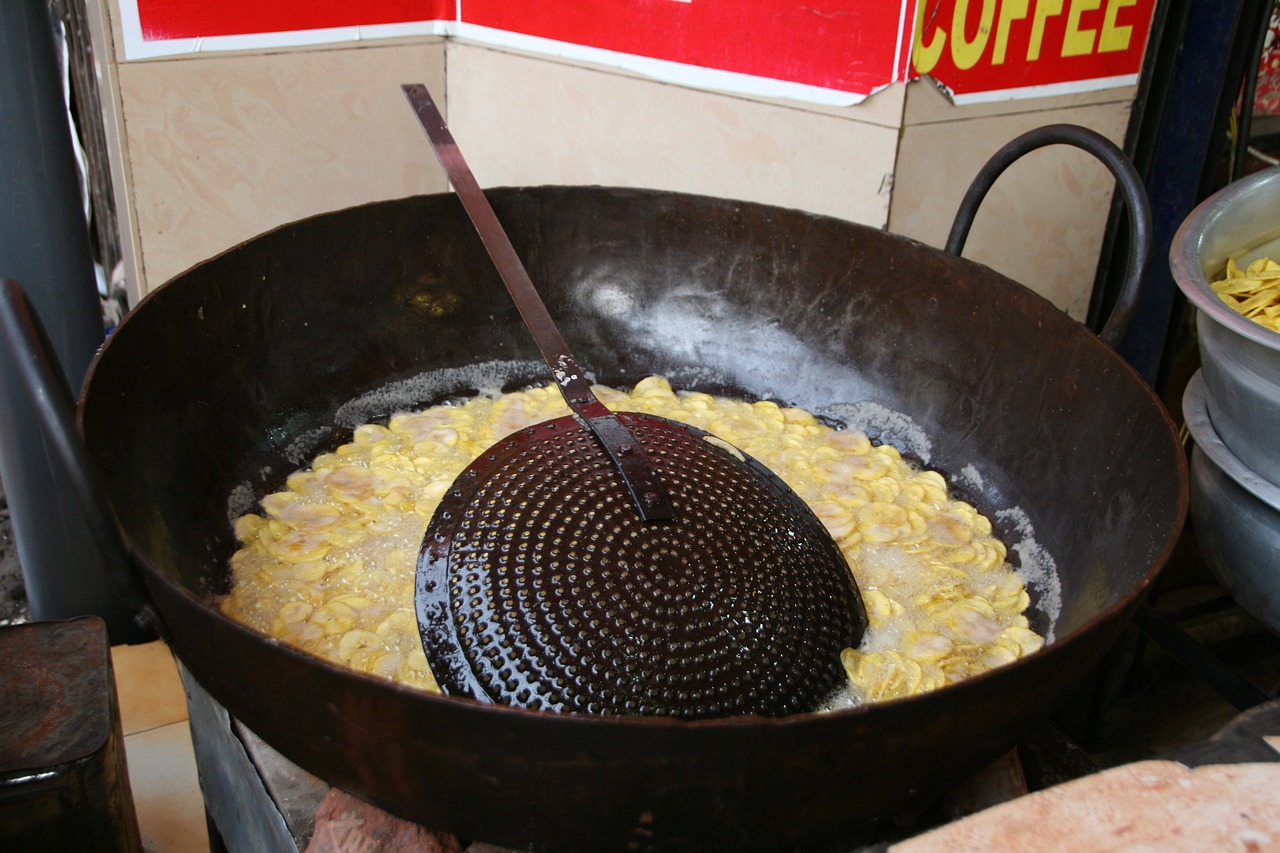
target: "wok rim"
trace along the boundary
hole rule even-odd
[[[699,720],[683,720],[664,717],[596,715],[534,710],[478,702],[470,698],[433,693],[342,666],[276,640],[227,616],[208,595],[202,597],[155,566],[126,530],[121,531],[130,553],[150,578],[166,585],[207,611],[229,628],[330,671],[388,688],[402,695],[478,708],[491,713],[578,720],[584,725],[628,726],[701,729],[793,726],[810,720],[864,717],[940,695],[949,696],[1000,679],[1021,664],[1067,648],[1102,625],[1129,616],[1171,557],[1186,523],[1189,504],[1189,466],[1186,452],[1173,454],[1179,491],[1168,534],[1158,555],[1150,561],[1140,579],[1129,591],[1070,631],[1035,652],[1007,664],[924,693],[834,709],[803,712],[776,718],[748,715]],[[619,192],[737,204],[858,226],[868,226],[827,215],[769,204],[700,194],[631,187],[599,186],[526,185],[485,188],[486,193],[557,191]],[[1084,324],[1062,313],[1063,328],[1086,337],[1090,346],[1100,347],[1111,365],[1122,373],[1159,417],[1173,444],[1181,447],[1177,429],[1167,408],[1139,372]],[[320,213],[278,225],[188,267],[148,293],[122,319],[116,330],[123,329],[143,307],[162,295],[172,283],[179,282],[192,271],[267,236],[313,220],[386,202],[371,202]],[[1060,313],[1047,298],[986,265],[959,255],[950,255],[955,261],[1010,283],[1030,297]],[[110,337],[95,354],[85,376],[77,408],[77,424],[83,434],[83,410],[97,370],[111,346]],[[910,237],[874,229],[894,239],[931,252],[943,251]],[[1210,290],[1222,309],[1241,322],[1279,338],[1231,310]],[[450,191],[417,195],[389,201],[454,197]],[[1259,174],[1280,181],[1280,166]],[[1213,212],[1206,201],[1200,214],[1207,217]],[[1179,231],[1179,236],[1192,224],[1190,217]]]
[[[1034,347],[1052,338],[1062,348],[1039,348],[1030,372],[1005,359],[1000,370],[964,374],[965,400],[984,401],[997,382],[1021,389],[996,398],[1027,425],[994,429],[986,443],[952,443],[951,413],[914,394],[880,394],[876,383],[835,381],[789,391],[763,374],[706,378],[749,395],[787,397],[817,412],[831,398],[879,402],[926,429],[921,455],[996,524],[1003,542],[1029,545],[1015,564],[1030,572],[1040,542],[1053,554],[1057,580],[1037,586],[1033,625],[1054,628],[1054,643],[1008,665],[930,692],[857,706],[778,717],[742,716],[702,720],[592,715],[526,710],[429,693],[318,658],[237,622],[219,610],[220,569],[229,553],[227,492],[242,485],[243,470],[206,476],[194,513],[147,510],[147,497],[170,476],[145,459],[151,429],[119,404],[131,401],[132,369],[158,360],[150,336],[181,349],[189,338],[205,341],[203,370],[221,364],[227,347],[190,325],[212,303],[216,323],[253,301],[260,253],[195,272],[259,239],[304,226],[265,245],[306,267],[314,235],[366,234],[405,221],[442,222],[441,233],[460,238],[443,193],[368,203],[283,224],[203,261],[148,294],[145,324],[131,313],[93,362],[81,393],[78,423],[93,426],[93,451],[114,470],[110,488],[137,537],[126,540],[154,605],[168,619],[173,652],[216,703],[298,767],[376,807],[443,833],[528,849],[594,850],[635,840],[635,815],[651,808],[658,839],[684,849],[775,849],[844,842],[885,819],[915,811],[1022,740],[1066,703],[1115,641],[1177,545],[1188,507],[1188,465],[1168,411],[1134,371],[1094,334],[1025,286],[972,261],[866,225],[759,203],[635,188],[517,186],[503,204],[535,226],[546,220],[571,225],[634,204],[690,217],[679,222],[745,222],[741,235],[780,225],[818,255],[838,262],[826,312],[886,304],[875,316],[901,317],[907,329],[938,322],[937,306],[956,306],[945,329],[960,340],[1006,332]],[[420,375],[483,359],[490,350],[460,347],[444,355],[383,363],[320,395],[298,428],[330,423],[343,402],[404,378],[400,364]],[[839,274],[861,247],[872,257],[958,279],[910,314],[875,276],[866,288],[848,286]],[[265,461],[255,456],[256,439],[243,432],[209,452],[192,442],[159,458],[213,467],[237,460],[263,473],[253,483],[272,485],[287,465],[274,442]],[[191,363],[182,360],[143,385],[141,411],[164,414],[170,388],[182,403]],[[1047,499],[1046,486],[1027,485],[1026,477],[1072,477],[1075,469],[1092,490],[1072,489],[1073,503]],[[600,380],[624,385],[643,364],[603,360],[598,365]],[[864,428],[893,446],[918,449],[911,436],[873,418]],[[904,375],[930,389],[949,363],[935,359]],[[1053,464],[1024,468],[1029,440],[1056,451]],[[276,375],[272,392],[310,407],[287,376]],[[985,364],[969,343],[938,349],[976,367]],[[1103,551],[1075,518],[1106,523]],[[247,421],[253,433],[278,421],[254,413]],[[218,284],[231,271],[249,278],[223,292]],[[1095,428],[1101,403],[1115,403],[1104,429]],[[1060,410],[1072,418],[1069,433],[1049,421]],[[1087,436],[1109,446],[1101,455],[1079,440]],[[282,726],[280,712],[313,703]],[[552,213],[546,202],[565,202],[569,218]],[[592,244],[562,244],[570,258]],[[502,749],[516,737],[529,744],[521,750]],[[683,370],[680,358],[652,371]],[[1080,575],[1098,585],[1081,595]],[[240,422],[223,417],[218,427],[235,430]],[[1124,512],[1113,525],[1097,513]],[[869,786],[866,767],[885,774]],[[885,336],[881,344],[892,352],[899,337]],[[531,765],[548,775],[530,783]],[[820,259],[800,271],[829,269]],[[414,231],[393,232],[400,246]],[[302,380],[303,395],[322,386]]]

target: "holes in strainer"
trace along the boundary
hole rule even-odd
[[[537,430],[537,441],[521,443],[521,433],[513,437],[518,465],[505,457],[477,473],[485,511],[477,516],[463,503],[447,539],[456,553],[481,554],[467,570],[466,603],[474,604],[472,573],[479,572],[482,603],[458,634],[471,681],[494,699],[528,707],[611,713],[652,713],[702,717],[744,712],[771,713],[817,702],[839,675],[838,649],[853,643],[848,625],[812,631],[813,610],[844,600],[837,584],[812,582],[811,555],[794,556],[784,536],[764,543],[734,532],[735,525],[763,525],[775,532],[795,523],[783,513],[761,513],[756,504],[778,504],[776,488],[756,470],[716,458],[722,452],[681,428],[641,416],[638,437],[668,486],[679,517],[670,525],[644,526],[611,466],[576,422],[556,431]],[[796,570],[750,571],[757,563],[801,560]],[[520,524],[516,535],[491,533],[506,520]],[[522,472],[515,483],[502,472]],[[440,572],[457,569],[446,561]],[[597,454],[583,461],[577,453]]]

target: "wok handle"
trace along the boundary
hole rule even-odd
[[[1130,238],[1124,280],[1114,306],[1100,334],[1102,341],[1114,349],[1119,345],[1132,319],[1145,283],[1152,242],[1152,217],[1150,203],[1142,181],[1131,161],[1114,143],[1092,130],[1081,126],[1066,124],[1055,124],[1041,127],[1022,134],[997,151],[977,174],[960,204],[944,250],[958,256],[962,251],[978,208],[996,179],[1015,161],[1031,151],[1054,144],[1067,144],[1084,150],[1102,161],[1113,174],[1126,201]]]
[[[75,403],[46,333],[28,297],[17,281],[0,278],[0,337],[6,358],[13,365],[20,389],[30,399],[46,441],[52,446],[55,462],[61,464],[85,516],[91,538],[101,554],[111,584],[124,606],[135,611],[135,622],[164,639],[168,636],[139,578],[108,496],[75,422]]]
[[[421,84],[406,84],[401,87],[431,143],[432,148],[483,243],[569,408],[580,417],[614,464],[642,519],[649,524],[674,519],[675,509],[668,492],[643,447],[630,430],[596,397],[586,376],[569,349],[505,231],[472,172],[427,88]]]

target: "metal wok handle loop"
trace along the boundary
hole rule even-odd
[[[7,358],[14,366],[20,389],[30,400],[46,439],[63,468],[85,516],[90,534],[103,559],[112,586],[123,604],[136,612],[135,622],[165,639],[168,635],[137,574],[108,496],[75,423],[75,405],[72,393],[57,365],[57,358],[29,299],[19,283],[10,279],[0,279],[0,340]]]
[[[1114,306],[1100,334],[1102,341],[1114,349],[1119,345],[1131,321],[1145,283],[1152,242],[1152,218],[1149,200],[1140,176],[1125,154],[1109,140],[1088,128],[1067,124],[1054,124],[1035,129],[1014,139],[994,154],[975,177],[959,207],[944,250],[958,256],[962,251],[978,208],[996,179],[1015,161],[1031,151],[1054,144],[1066,144],[1085,150],[1103,162],[1113,174],[1126,202],[1130,232],[1130,240],[1124,280]]]

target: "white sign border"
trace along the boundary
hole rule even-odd
[[[702,67],[569,43],[445,19],[411,22],[180,39],[146,40],[142,34],[137,0],[116,0],[124,41],[125,62],[160,59],[215,52],[248,51],[341,44],[429,35],[462,38],[479,43],[622,69],[663,82],[726,93],[799,101],[818,105],[840,107],[856,105],[890,84],[912,79],[909,56],[903,56],[904,30],[915,26],[914,15],[907,17],[910,0],[901,2],[898,46],[890,68],[886,69],[886,82],[864,94],[746,74]],[[1096,91],[1134,85],[1140,75],[1134,74],[958,94],[939,81],[933,80],[954,104],[964,105]]]

